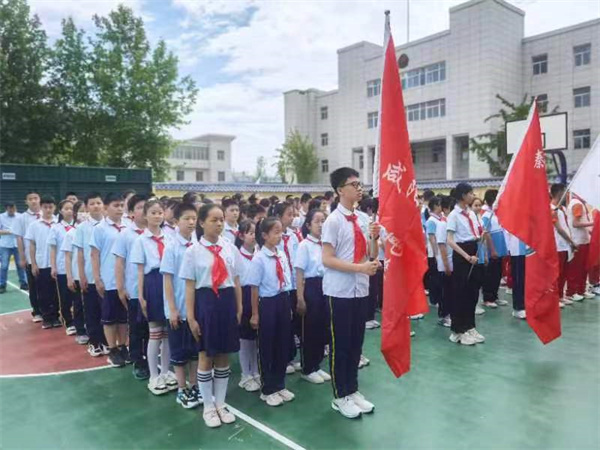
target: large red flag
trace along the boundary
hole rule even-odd
[[[513,156],[510,166],[501,186],[496,203],[496,214],[502,226],[532,249],[533,253],[526,257],[525,272],[525,304],[527,321],[542,342],[547,344],[561,335],[559,295],[555,284],[559,274],[557,251],[555,243],[551,214],[545,163],[545,153],[543,149],[540,124],[535,100],[530,110],[525,134],[520,148]]]
[[[382,92],[379,119],[380,132],[379,139],[379,171],[375,170],[374,185],[375,197],[379,192],[379,212],[380,222],[387,232],[387,238],[384,269],[384,299],[382,317],[382,339],[381,350],[396,378],[410,370],[410,326],[408,315],[428,312],[422,281],[427,267],[427,261],[424,237],[418,205],[417,191],[401,86],[394,44],[390,29],[389,14],[386,12],[386,28],[384,48],[384,71],[382,79]]]

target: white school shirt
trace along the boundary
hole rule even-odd
[[[177,233],[178,235],[178,228],[177,226],[173,226],[168,223],[165,221],[162,225],[161,227],[164,234],[168,237],[174,237]]]
[[[567,213],[564,207],[560,206],[556,207],[554,204],[550,204],[551,211],[554,219],[569,236],[571,236],[570,228],[568,224]],[[554,226],[554,233],[556,246],[558,252],[571,251],[571,248],[568,241],[559,234]]]
[[[212,270],[214,262],[214,254],[206,247],[221,246],[220,256],[224,260],[227,270],[228,275],[226,279],[218,288],[220,289],[225,288],[234,287],[235,283],[235,277],[242,275],[242,257],[236,247],[221,236],[215,245],[202,236],[198,243],[188,248],[185,252],[179,275],[182,279],[195,281],[195,289],[208,288],[212,288]]]
[[[123,215],[121,221],[121,225],[123,225],[129,228],[129,227],[133,226],[134,222],[133,219],[126,215]]]
[[[589,214],[586,207],[580,200],[576,198],[572,198],[568,205],[567,209],[568,217],[568,223],[571,230],[571,236],[574,242],[578,245],[582,245],[589,244],[591,239],[590,235],[592,227],[586,227],[578,228],[574,226],[574,222],[575,218],[573,211],[576,205],[580,205],[583,210],[583,219],[586,221],[591,221]]]
[[[238,234],[239,230],[239,225],[238,227],[234,227],[230,226],[227,222],[225,222],[223,231],[221,237],[225,239],[232,244],[235,245],[236,238]]]
[[[254,257],[252,261],[252,268],[249,280],[250,286],[258,286],[259,297],[272,297],[284,292],[292,290],[291,277],[291,273],[287,258],[284,252],[277,250],[273,252],[264,246]],[[284,277],[284,282],[281,288],[277,277],[275,256],[279,259],[283,269]]]
[[[426,238],[428,258],[433,257],[436,253],[438,249],[433,249],[430,242],[429,235],[433,235],[436,236],[436,232],[437,226],[441,221],[441,217],[437,216],[433,213],[431,213],[425,224]]]
[[[13,230],[16,225],[18,218],[20,214],[16,212],[12,216],[7,213],[9,212],[5,212],[0,215],[0,230],[9,231],[13,234],[0,235],[0,248],[7,248],[12,249],[17,247],[16,237]]]
[[[35,260],[38,268],[45,269],[50,267],[49,248],[48,242],[52,229],[57,224],[53,221],[48,223],[42,219],[39,219],[29,224],[25,236],[26,240],[34,242],[36,247]]]
[[[299,243],[300,243],[298,237],[292,229],[288,227],[283,234],[280,242],[277,247],[279,251],[285,254],[284,236],[287,236],[288,244],[289,260],[286,253],[286,260],[288,260],[288,268],[290,268],[291,276],[291,289],[294,290],[296,289],[296,285],[294,263]]]
[[[134,244],[143,232],[133,221],[132,225],[121,232],[114,242],[112,249],[112,253],[116,256],[124,259],[125,275],[124,283],[127,293],[131,299],[139,299],[138,284],[138,276],[137,265],[131,261],[131,253]]]
[[[85,276],[89,284],[95,284],[91,261],[91,247],[90,245],[92,233],[95,227],[101,222],[94,219],[90,216],[87,220],[79,225],[76,229],[76,234],[73,243],[80,251],[83,251]]]
[[[387,232],[385,228],[384,227],[380,225],[380,238],[378,244],[379,244],[380,241],[381,243],[385,244],[385,240],[387,236]],[[383,245],[383,249],[382,247],[378,245],[378,259],[381,261],[385,261],[385,245]]]
[[[452,257],[453,251],[451,247],[447,243],[447,221],[440,220],[437,224],[436,229],[436,240],[438,245],[444,245],[446,249],[447,255],[447,260],[449,264],[450,270],[453,270],[453,264]],[[444,272],[445,270],[444,264],[441,252],[438,250],[436,257],[437,268],[439,272]]]
[[[48,241],[48,246],[55,246],[56,256],[57,274],[64,275],[66,274],[65,261],[65,257],[64,253],[60,250],[62,246],[66,233],[75,227],[63,220],[58,224],[52,227]]]
[[[525,256],[528,252],[528,248],[526,244],[515,236],[505,230],[504,232],[507,245],[508,251],[511,256]]]
[[[292,223],[292,227],[297,228],[299,231],[304,224],[306,219],[306,213],[301,209],[300,208],[299,215],[299,216],[294,218]]]
[[[13,234],[17,237],[23,238],[24,242],[24,247],[27,264],[31,264],[29,246],[29,241],[25,237],[28,228],[30,224],[36,221],[41,217],[41,213],[34,213],[29,209],[20,215],[14,224],[13,230]]]
[[[198,242],[194,239],[195,235],[194,232],[189,240],[185,239],[179,232],[168,238],[160,266],[160,273],[164,275],[169,273],[172,277],[173,287],[173,293],[176,307],[180,317],[184,321],[187,317],[186,304],[185,279],[181,278],[179,275],[185,253],[187,249]],[[163,281],[164,315],[168,319],[170,315],[169,303],[166,296],[166,285]]]
[[[154,236],[149,229],[145,229],[144,231],[134,243],[130,254],[131,262],[137,265],[144,264],[144,274],[149,274],[152,270],[160,268],[161,260],[158,248],[159,248],[158,243],[153,238]],[[160,234],[157,238],[161,238],[166,250],[167,239],[161,229]]]
[[[78,248],[74,245],[74,241],[76,237],[77,232],[76,227],[72,227],[65,235],[60,248],[60,253],[63,253],[63,257],[65,257],[65,253],[67,252],[71,253],[72,266],[71,267],[73,279],[76,281],[80,281],[77,259]]]
[[[309,234],[299,245],[296,254],[296,258],[294,262],[294,268],[303,270],[305,279],[317,277],[322,278],[324,274],[324,268],[322,260],[322,242]]]
[[[345,208],[341,203],[337,207],[327,218],[323,226],[322,237],[322,243],[332,245],[335,251],[335,256],[339,259],[349,262],[354,262],[354,231],[353,224],[345,216],[350,216],[353,212]],[[358,298],[367,297],[369,293],[369,276],[361,273],[344,272],[325,267],[324,271],[323,288],[324,295],[342,298]],[[357,214],[357,222],[363,233],[367,244],[367,254],[369,247],[369,242],[367,235],[369,223],[365,216]]]
[[[241,259],[242,273],[240,277],[240,284],[242,287],[251,285],[249,281],[251,276],[252,266],[252,261],[258,250],[255,246],[255,252],[251,253],[249,252],[242,246],[239,250],[242,257]]]
[[[456,204],[454,208],[449,215],[447,221],[447,231],[450,231],[454,232],[454,239],[456,243],[460,243],[478,240],[480,236],[478,227],[479,223],[477,218],[474,212],[468,208],[464,208],[470,218],[473,226],[473,231],[468,219],[462,212],[463,210]]]
[[[90,241],[90,246],[96,248],[100,253],[100,275],[106,290],[116,290],[115,264],[116,258],[112,250],[115,242],[120,234],[126,231],[127,227],[122,224],[117,224],[107,217],[97,224],[93,229]]]

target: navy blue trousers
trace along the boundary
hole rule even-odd
[[[129,299],[128,304],[129,343],[129,349],[131,360],[135,363],[139,364],[144,362],[146,358],[147,347],[149,338],[149,328],[148,323],[141,311],[140,303],[138,299]]]
[[[306,313],[301,320],[302,325],[301,336],[301,355],[302,369],[303,373],[307,375],[319,370],[324,356],[324,348],[329,342],[329,307],[322,291],[322,277],[305,279],[304,297],[306,305]]]
[[[39,269],[39,274],[36,280],[39,299],[39,304],[44,322],[45,321],[51,321],[58,320],[59,316],[59,312],[58,297],[56,281],[51,277],[51,268],[45,268],[43,269]]]
[[[358,367],[363,345],[368,304],[368,297],[354,298],[344,298],[328,297],[330,311],[331,331],[330,366],[334,398],[343,398],[358,391]]]
[[[438,304],[438,317],[443,318],[450,315],[452,310],[454,292],[453,289],[452,279],[452,275],[446,275],[445,272],[438,272],[439,276],[441,280],[441,294],[440,301]]]
[[[67,286],[67,279],[66,275],[62,275],[58,274],[57,277],[58,294],[58,298],[60,309],[60,313],[65,327],[69,327],[73,325],[73,319],[71,309],[73,305],[73,297],[69,293],[70,291]]]
[[[525,276],[526,256],[522,255],[520,256],[511,256],[511,273],[513,281],[513,309],[518,311],[521,310],[525,310],[525,301],[524,297],[525,291]]]
[[[86,293],[84,293],[83,298],[85,314],[85,324],[88,336],[89,336],[89,343],[93,345],[98,345],[102,344],[107,345],[106,339],[104,335],[103,327],[101,323],[101,299],[94,284],[88,284],[88,288]]]
[[[42,315],[38,293],[37,278],[33,275],[32,270],[32,266],[28,263],[26,267],[26,272],[29,290],[29,294],[30,304],[32,308],[32,315]]]
[[[258,332],[259,366],[262,384],[262,394],[269,395],[278,392],[285,388],[286,367],[289,361],[289,341],[292,330],[291,303],[289,293],[284,292],[272,297],[262,297],[259,301],[259,327]]]
[[[76,328],[77,335],[80,336],[86,335],[84,310],[83,303],[83,297],[81,292],[80,287],[79,281],[75,281],[76,291],[74,292],[68,290],[67,295],[72,298],[73,312],[73,324]]]

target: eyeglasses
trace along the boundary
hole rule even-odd
[[[360,181],[354,181],[344,184],[339,188],[341,188],[352,185],[355,189],[359,190],[358,189],[364,186],[363,185]]]

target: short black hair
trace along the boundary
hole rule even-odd
[[[40,192],[35,189],[29,189],[26,193],[25,198],[29,197],[28,196],[33,194],[37,195],[41,197]]]
[[[86,205],[88,204],[90,200],[94,199],[99,198],[102,200],[102,195],[98,192],[95,191],[87,193],[84,200]]]
[[[136,205],[141,202],[145,202],[147,199],[147,197],[143,195],[139,194],[133,194],[135,195],[131,196],[127,203],[127,209],[130,213],[134,210]]]
[[[242,236],[249,232],[255,225],[251,220],[246,219],[246,220],[241,221],[238,227],[238,234],[235,239],[235,243],[236,247],[241,248],[243,244],[243,241]]]
[[[442,209],[451,209],[454,207],[455,201],[453,197],[451,196],[447,196],[443,195],[445,196],[440,196],[440,202]]]
[[[72,196],[77,196],[77,194],[75,192],[71,191],[67,192],[65,195],[65,197]]]
[[[550,192],[551,196],[554,197],[563,192],[566,190],[566,185],[563,183],[555,183],[551,185]]]
[[[273,206],[272,206],[270,215],[272,216],[276,216],[277,218],[281,218],[284,214],[287,209],[289,208],[293,208],[293,207],[292,203],[290,203],[286,201],[287,202],[282,202],[278,203]]]
[[[276,223],[281,223],[279,218],[271,216],[263,219],[257,224],[256,228],[258,231],[256,234],[256,240],[260,247],[263,247],[265,242],[263,234],[268,234],[272,229]]]
[[[303,203],[309,202],[312,198],[311,194],[306,192],[304,193],[303,193],[300,199],[300,202]]]
[[[428,207],[430,211],[433,211],[436,206],[440,206],[441,204],[441,200],[439,197],[435,196],[434,196],[429,200],[428,205]]]
[[[369,197],[366,197],[360,200],[359,204],[358,209],[364,213],[368,213],[369,208],[372,212],[374,207],[373,204],[373,199]]]
[[[331,185],[337,194],[337,189],[341,187],[350,177],[359,177],[359,173],[354,169],[347,167],[344,167],[337,169],[330,174],[330,181]]]
[[[119,193],[113,192],[109,192],[104,198],[104,205],[108,205],[113,202],[119,202],[124,200],[123,196]]]
[[[182,200],[185,203],[195,203],[197,200],[197,195],[196,193],[192,191],[188,191],[183,195]]]
[[[232,198],[231,198],[227,197],[229,198],[224,198],[221,203],[221,205],[224,210],[231,206],[239,206],[238,202]]]
[[[269,208],[271,204],[270,200],[268,198],[264,198],[259,201],[259,205],[265,208]]]
[[[205,221],[209,215],[210,211],[216,208],[220,209],[222,212],[222,209],[220,205],[213,203],[205,203],[198,211],[198,219],[196,227],[196,233],[199,240],[204,234],[204,230],[200,223]]]
[[[5,208],[12,207],[16,206],[15,205],[15,202],[11,200],[6,200],[4,204]]]
[[[174,216],[175,219],[178,220],[183,216],[185,212],[189,211],[193,211],[194,213],[198,214],[196,207],[193,204],[181,202],[176,205],[173,212]]]
[[[165,202],[165,207],[168,209],[174,209],[177,205],[181,203],[179,200],[172,198],[167,198]]]
[[[314,199],[311,199],[308,206],[308,210],[310,211],[314,209],[320,209],[322,204],[322,200],[317,198],[312,198]]]
[[[250,204],[247,209],[247,217],[251,219],[253,219],[258,215],[264,213],[266,213],[266,209],[262,206],[257,204]]]
[[[313,219],[316,214],[320,213],[324,215],[325,217],[325,213],[322,210],[318,209],[314,208],[316,209],[311,209],[307,214],[305,218],[305,220],[301,228],[301,232],[304,238],[306,238],[310,232],[310,226]]]
[[[493,205],[496,199],[498,194],[498,190],[496,189],[489,189],[485,191],[484,195],[484,199],[485,203],[489,206]]]
[[[473,191],[473,190],[472,186],[468,183],[464,182],[459,182],[453,190],[453,194],[452,194],[457,201],[462,201],[462,197],[468,193]]]
[[[45,196],[41,197],[40,205],[49,204],[57,205],[54,197],[50,195],[43,195]]]
[[[254,193],[249,196],[248,201],[251,204],[256,204],[258,200],[258,197]]]
[[[423,198],[425,202],[427,202],[432,199],[435,195],[434,191],[433,191],[430,189],[425,189],[423,193]]]
[[[334,192],[332,191],[326,191],[324,194],[324,198],[325,200],[329,200],[333,198],[334,196]]]

